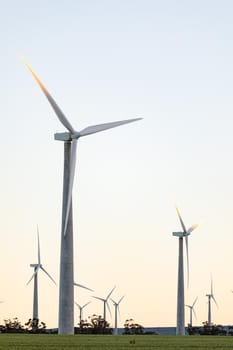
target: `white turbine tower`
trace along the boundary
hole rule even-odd
[[[105,322],[106,320],[106,305],[108,309],[111,316],[111,311],[109,307],[108,300],[114,290],[115,290],[116,286],[114,286],[114,287],[109,293],[106,298],[96,297],[98,296],[91,296],[94,298],[99,300],[103,302],[103,318]]]
[[[40,269],[53,281],[56,286],[56,283],[52,277],[50,275],[44,268],[41,263],[40,251],[39,232],[38,228],[37,226],[37,230],[38,248],[38,262],[35,264],[29,264],[31,265],[29,266],[34,268],[34,272],[27,284],[28,285],[34,277],[34,284],[33,303],[33,323],[37,324],[39,319],[38,312],[38,273]]]
[[[136,121],[143,118],[139,118],[89,126],[80,131],[76,131],[71,124],[55,101],[39,78],[26,61],[23,59],[24,63],[42,90],[61,123],[66,128],[68,132],[58,133],[55,134],[55,140],[64,141],[64,162],[63,185],[62,225],[61,234],[60,272],[59,306],[59,334],[74,334],[74,311],[73,260],[73,230],[72,207],[72,193],[75,171],[76,158],[77,140],[81,137],[99,132]]]
[[[80,328],[81,328],[83,317],[83,310],[86,306],[90,304],[92,302],[87,302],[87,303],[81,306],[81,305],[76,302],[75,303],[76,305],[79,309],[79,322]]]
[[[211,299],[213,299],[213,300],[217,307],[218,307],[218,305],[214,296],[213,291],[213,281],[211,276],[211,292],[210,294],[206,294],[206,295],[208,299],[208,326],[210,327],[212,324],[212,320],[211,305]]]
[[[179,246],[178,269],[178,279],[177,302],[177,315],[176,334],[179,335],[185,335],[185,330],[184,301],[184,277],[183,256],[183,238],[185,237],[186,248],[187,260],[187,279],[189,284],[189,266],[188,243],[188,237],[194,229],[198,226],[197,224],[193,225],[187,230],[185,226],[179,211],[177,207],[176,208],[176,209],[181,225],[183,231],[179,232],[173,232],[173,236],[175,236],[179,238]]]
[[[113,334],[116,335],[118,335],[118,312],[120,316],[119,305],[123,299],[124,297],[123,295],[120,300],[119,299],[118,303],[111,298],[112,301],[114,306],[115,316],[115,321],[114,330]]]
[[[196,314],[194,308],[194,306],[198,298],[197,296],[192,305],[186,305],[186,307],[188,307],[190,311],[190,320],[189,324],[192,328],[192,315],[193,313],[196,319]]]

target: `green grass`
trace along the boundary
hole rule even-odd
[[[182,350],[186,349],[201,350],[205,350],[226,349],[233,350],[233,337],[203,336],[189,336],[185,337],[165,336],[94,336],[84,335],[66,336],[50,335],[0,334],[0,350],[56,350],[129,350],[140,350]]]

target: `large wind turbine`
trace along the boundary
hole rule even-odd
[[[91,303],[90,301],[88,302],[82,306],[76,302],[75,303],[76,305],[79,309],[79,322],[80,328],[81,328],[83,317],[83,310],[86,306],[90,304]]]
[[[211,276],[211,292],[210,294],[206,294],[206,295],[208,299],[208,326],[210,327],[212,325],[212,321],[211,306],[211,299],[213,299],[213,300],[217,307],[218,307],[218,305],[214,296],[213,291],[213,281]]]
[[[28,285],[34,277],[34,284],[33,303],[33,323],[37,323],[39,319],[38,314],[38,273],[40,269],[53,281],[56,286],[56,283],[52,277],[50,275],[44,268],[41,263],[40,250],[39,231],[37,226],[37,230],[38,250],[38,262],[35,264],[29,264],[31,265],[29,266],[34,268],[34,272],[27,284]]]
[[[198,298],[197,296],[192,305],[186,305],[186,308],[187,306],[190,310],[190,320],[189,324],[191,328],[192,326],[192,314],[194,313],[195,318],[196,316],[196,312],[195,314],[194,306]]]
[[[179,211],[177,207],[176,208],[176,209],[181,225],[183,231],[179,232],[173,232],[173,236],[175,236],[179,238],[179,246],[178,269],[178,279],[177,302],[177,315],[176,334],[179,335],[185,335],[185,327],[184,304],[184,277],[183,256],[183,238],[185,237],[186,248],[187,260],[187,278],[189,282],[189,266],[188,243],[188,237],[191,233],[198,225],[193,225],[187,230],[185,226]]]
[[[111,298],[112,301],[114,306],[115,316],[115,321],[114,330],[113,334],[116,335],[118,335],[118,313],[120,313],[119,310],[119,305],[123,299],[124,297],[123,295],[120,300],[117,302],[115,301]]]
[[[115,290],[116,286],[114,286],[114,287],[109,293],[106,298],[96,297],[98,296],[94,296],[92,297],[102,301],[103,303],[103,318],[106,322],[106,304],[109,311],[109,312],[111,316],[111,311],[109,307],[108,300],[114,290]]]
[[[64,162],[63,185],[62,225],[61,234],[60,272],[59,306],[59,334],[74,334],[74,307],[73,264],[73,230],[72,207],[72,193],[75,171],[76,158],[77,140],[81,137],[99,132],[142,119],[143,118],[139,118],[89,126],[80,131],[76,131],[55,101],[39,78],[26,61],[23,59],[24,63],[42,90],[61,123],[67,130],[67,132],[59,133],[55,133],[55,140],[64,141]]]

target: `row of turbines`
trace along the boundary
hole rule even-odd
[[[38,84],[61,123],[68,132],[57,133],[54,135],[56,140],[64,142],[64,160],[63,183],[62,225],[61,232],[60,265],[59,301],[59,310],[58,333],[61,334],[74,334],[74,270],[73,247],[73,227],[72,204],[72,192],[74,180],[76,162],[77,142],[79,138],[103,131],[140,120],[143,118],[138,118],[107,123],[97,125],[89,126],[80,131],[76,131],[42,82],[24,58],[21,59]],[[38,272],[39,267],[35,267]]]
[[[61,123],[67,131],[54,134],[55,139],[64,142],[64,159],[63,182],[62,226],[61,231],[60,266],[59,301],[59,315],[58,334],[74,334],[74,281],[73,242],[73,227],[72,204],[72,192],[74,180],[76,162],[77,142],[79,138],[140,120],[141,118],[137,118],[102,124],[89,126],[80,131],[76,131],[42,82],[25,59],[21,59],[38,84]],[[177,323],[176,331],[177,335],[185,335],[185,325],[184,310],[185,306],[184,299],[184,275],[183,252],[183,241],[185,238],[187,258],[187,283],[189,283],[189,266],[188,243],[188,237],[198,225],[193,225],[187,230],[177,207],[176,209],[183,230],[179,232],[173,232],[173,235],[179,238],[178,282],[177,305]],[[34,272],[33,276],[36,277],[38,271],[41,267],[39,259],[37,264],[33,264]],[[43,271],[53,280],[51,277],[44,269]]]
[[[189,252],[188,237],[198,226],[196,223],[187,229],[181,216],[179,209],[176,206],[176,211],[183,231],[177,232],[173,232],[173,236],[178,237],[179,239],[178,267],[178,277],[177,300],[177,311],[176,334],[179,335],[185,335],[185,306],[190,309],[190,326],[192,326],[192,314],[196,315],[195,314],[194,307],[197,301],[197,297],[194,301],[192,305],[185,305],[184,294],[184,274],[183,251],[183,240],[185,239],[186,250],[187,262],[187,284],[189,287]],[[218,305],[213,292],[213,281],[211,276],[211,284],[210,293],[206,295],[208,302],[208,326],[210,327],[212,324],[211,301],[213,300],[218,308]]]
[[[31,277],[27,283],[27,286],[32,280],[34,281],[33,296],[33,306],[32,319],[35,323],[39,320],[38,299],[38,273],[41,269],[49,278],[55,285],[57,285],[55,281],[52,277],[46,270],[43,266],[41,262],[40,245],[39,230],[37,226],[37,263],[30,264],[34,271]],[[113,292],[117,286],[114,286],[105,298],[97,296],[91,296],[94,298],[103,302],[103,318],[105,322],[107,319],[106,311],[107,313],[107,307],[111,316],[111,311],[109,305],[108,300],[111,299],[114,306],[114,315],[115,313],[114,320],[115,320],[114,325],[114,334],[117,335],[118,333],[118,322],[119,306],[124,297],[123,295],[118,302],[111,298],[110,298]],[[76,302],[75,301],[75,305],[79,308],[79,321],[80,327],[83,320],[83,309],[91,303],[90,301],[81,306],[81,305]],[[90,291],[95,292],[92,289],[81,284],[74,282],[74,286],[80,287]]]

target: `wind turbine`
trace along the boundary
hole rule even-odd
[[[56,285],[56,283],[52,277],[50,275],[44,268],[41,263],[40,250],[39,231],[38,227],[37,226],[37,230],[38,250],[38,262],[35,264],[29,264],[31,265],[29,266],[34,268],[34,272],[33,274],[27,283],[27,285],[32,281],[30,280],[34,279],[34,284],[33,303],[33,317],[32,319],[35,324],[37,323],[39,319],[38,314],[38,273],[40,269],[52,280],[55,285]]]
[[[117,335],[118,335],[118,312],[120,316],[119,305],[123,299],[124,297],[123,295],[120,300],[119,299],[118,303],[111,298],[112,301],[114,306],[115,312],[115,318],[114,333],[112,334]]]
[[[79,138],[136,121],[143,118],[138,118],[90,126],[89,126],[80,131],[76,131],[48,91],[45,86],[27,62],[23,58],[23,62],[30,72],[47,98],[50,104],[61,123],[67,130],[69,132],[57,133],[55,135],[55,140],[64,141],[64,161],[63,184],[62,226],[61,233],[60,271],[59,305],[59,334],[74,334],[74,311],[73,260],[73,229],[72,206],[72,191],[75,172],[76,156],[77,142]]]
[[[79,319],[80,329],[81,327],[81,326],[83,318],[83,310],[86,306],[90,304],[91,303],[90,301],[88,302],[82,306],[80,305],[76,302],[75,303],[76,305],[79,309]]]
[[[206,294],[206,295],[208,299],[208,326],[210,327],[212,323],[211,305],[211,299],[213,299],[213,300],[217,307],[218,307],[218,305],[214,296],[213,291],[213,281],[211,276],[211,290],[210,294]]]
[[[177,315],[176,334],[179,335],[185,335],[185,328],[184,305],[184,277],[183,256],[183,238],[185,237],[186,248],[187,260],[187,279],[189,284],[189,265],[188,242],[188,237],[194,229],[198,226],[197,224],[193,225],[187,230],[185,226],[179,211],[177,207],[176,208],[176,209],[181,225],[183,231],[179,232],[173,232],[173,236],[175,236],[179,238],[179,246],[178,269],[178,279],[177,302]]]
[[[114,286],[114,287],[109,293],[106,298],[96,297],[98,296],[91,296],[94,298],[102,301],[103,303],[103,318],[106,322],[106,304],[107,306],[107,307],[109,311],[109,312],[111,316],[111,311],[109,307],[108,300],[114,290],[115,290],[116,286]]]
[[[192,305],[186,305],[186,308],[187,306],[190,310],[190,320],[189,324],[192,328],[192,314],[193,312],[196,319],[196,314],[194,308],[194,306],[198,298],[197,296]]]

